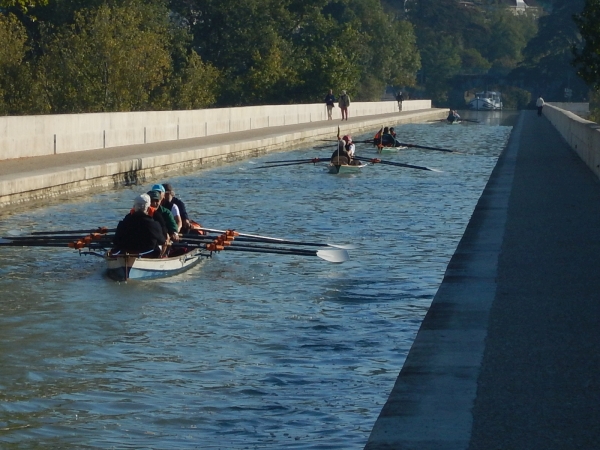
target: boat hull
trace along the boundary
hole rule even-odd
[[[469,108],[472,110],[485,110],[489,111],[494,110],[502,110],[503,106],[500,93],[492,91],[487,92],[482,92],[475,94],[475,98],[469,102]]]
[[[142,280],[162,278],[178,274],[188,270],[199,262],[201,258],[209,255],[200,249],[194,249],[179,256],[167,258],[144,258],[137,255],[130,255],[126,254],[120,255],[106,255],[105,257],[107,268],[106,272],[108,277],[116,281],[137,280]]]
[[[390,146],[388,147],[378,147],[377,150],[378,153],[397,153],[398,151],[407,149],[409,147],[403,146]]]
[[[337,165],[329,164],[328,168],[328,172],[332,174],[356,173],[368,165],[365,162],[359,165]]]

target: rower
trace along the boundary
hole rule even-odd
[[[165,189],[160,185],[154,185],[152,190],[147,193],[151,202],[150,206],[154,209],[153,218],[159,222],[164,222],[166,233],[172,241],[179,241],[178,226],[171,212],[160,204],[163,198],[163,192],[157,188]]]
[[[140,254],[147,253],[157,257],[160,253],[160,245],[164,244],[166,239],[162,232],[160,225],[149,216],[148,212],[150,205],[150,197],[146,194],[138,195],[134,200],[133,211],[126,216],[119,222],[113,239],[113,243],[116,250]]]
[[[355,145],[352,140],[351,136],[347,135],[345,135],[342,139],[345,143],[344,147],[348,154],[349,158],[349,164],[352,165],[360,165],[360,161],[354,159],[355,151]]]
[[[452,123],[461,119],[457,111],[455,110],[450,110],[447,119],[448,122]]]
[[[171,184],[166,183],[162,185],[165,190],[164,197],[161,204],[163,206],[171,211],[179,227],[179,231],[185,231],[190,229],[190,222],[184,202],[175,196],[175,192]]]
[[[351,158],[348,152],[345,147],[346,143],[342,138],[338,142],[337,149],[333,153],[330,160],[331,164],[336,165],[349,165]]]

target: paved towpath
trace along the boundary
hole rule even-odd
[[[365,449],[375,449],[564,450],[600,448],[600,183],[544,117],[540,118],[531,110],[521,113],[506,150],[501,157],[479,202],[390,396],[379,417]]]

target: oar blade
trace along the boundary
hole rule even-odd
[[[316,254],[319,258],[332,263],[343,263],[349,259],[349,255],[346,249],[339,248],[329,248],[325,249],[317,250]]]

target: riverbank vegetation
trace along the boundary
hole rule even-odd
[[[337,95],[345,88],[354,101],[379,101],[384,92],[403,90],[410,97],[431,98],[436,106],[464,107],[467,96],[479,90],[501,90],[506,107],[524,108],[540,94],[548,101],[562,101],[567,88],[576,102],[588,98],[588,89],[572,64],[572,48],[582,46],[582,36],[572,16],[582,12],[585,0],[537,0],[538,7],[517,15],[500,0],[479,0],[466,5],[453,0],[211,0],[0,0],[0,115],[187,109],[249,105],[321,102],[330,87]]]

